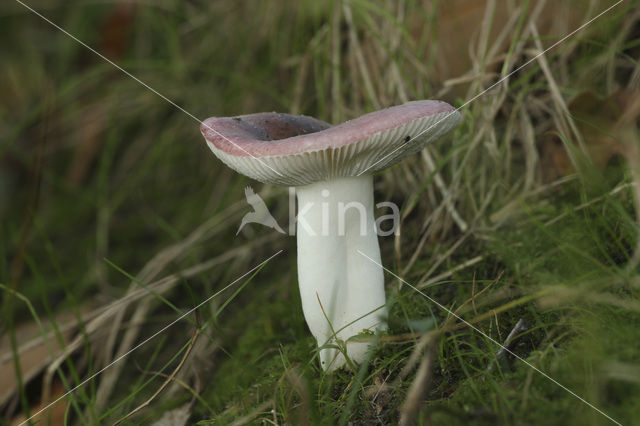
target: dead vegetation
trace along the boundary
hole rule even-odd
[[[277,234],[251,230],[233,240],[244,206],[241,188],[247,184],[206,153],[195,122],[66,38],[43,43],[57,32],[18,5],[8,9],[17,21],[6,28],[33,44],[23,52],[7,47],[0,126],[0,214],[3,224],[1,283],[4,311],[0,357],[4,422],[18,423],[37,412],[47,422],[103,423],[125,419],[141,423],[184,424],[198,420],[224,423],[317,423],[327,418],[344,423],[533,423],[546,415],[558,423],[563,412],[582,411],[574,420],[604,424],[604,417],[506,354],[469,326],[506,345],[508,333],[525,317],[528,328],[512,351],[566,384],[617,420],[627,424],[637,410],[624,395],[640,383],[632,325],[639,322],[640,144],[637,125],[640,108],[639,17],[638,2],[588,1],[354,1],[315,2],[163,3],[152,6],[127,2],[82,8],[66,17],[67,5],[41,11],[198,117],[272,110],[312,115],[336,123],[373,109],[421,98],[441,98],[461,108],[465,122],[451,137],[376,179],[377,198],[396,202],[402,209],[401,233],[382,242],[384,264],[397,276],[387,275],[387,289],[393,301],[390,335],[380,337],[380,349],[359,372],[321,376],[299,310],[280,315],[288,306],[298,306],[291,243]],[[249,280],[250,293],[230,289],[199,310],[203,326],[184,323],[134,354],[142,340],[282,248],[286,253]],[[260,192],[280,221],[287,215],[285,190],[264,186]],[[402,283],[410,283],[451,311],[445,312]],[[611,348],[594,348],[595,342],[610,339]],[[100,372],[67,398],[62,395]],[[93,27],[79,24],[90,11]],[[65,65],[51,70],[51,61],[63,61]],[[604,338],[607,325],[619,331]]]

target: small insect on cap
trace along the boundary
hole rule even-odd
[[[298,186],[340,177],[356,176],[384,169],[421,150],[428,143],[435,140],[458,125],[461,119],[460,113],[444,101],[422,100],[375,111],[335,126],[311,117],[270,112],[230,117],[210,117],[201,124],[201,131],[213,153],[232,169],[261,182],[291,186]]]

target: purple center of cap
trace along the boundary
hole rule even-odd
[[[262,113],[231,117],[210,117],[201,124],[201,131],[208,143],[212,144],[218,149],[230,155],[242,157],[249,156],[259,157],[266,156],[280,156],[340,147],[361,141],[374,134],[406,124],[414,120],[433,115],[455,111],[453,107],[442,101],[425,100],[413,102],[369,113],[333,127],[322,121],[309,117],[275,113]]]

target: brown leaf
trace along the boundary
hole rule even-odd
[[[568,104],[569,110],[584,140],[588,157],[599,171],[603,171],[613,158],[625,156],[628,150],[634,146],[634,141],[629,137],[637,132],[637,121],[640,114],[640,92],[627,89],[622,89],[603,99],[590,91],[586,91],[579,94]],[[552,134],[543,139],[541,146],[543,159],[545,180],[550,181],[569,174],[575,172],[563,143],[557,135]]]
[[[65,424],[65,416],[68,402],[64,399],[61,399],[58,403],[54,405],[48,410],[36,415],[32,414],[39,412],[45,408],[45,403],[41,403],[31,408],[32,417],[30,420],[30,424],[38,424],[61,425]],[[57,399],[65,394],[65,390],[59,380],[53,383],[52,398]],[[12,419],[11,424],[13,426],[18,426],[25,422],[26,419],[24,414],[19,414]]]
[[[36,322],[29,322],[18,326],[15,331],[18,342],[18,351],[19,355],[22,381],[27,383],[43,370],[49,362],[61,352],[61,347],[54,333],[50,332],[43,338]],[[14,367],[13,354],[8,336],[4,336],[0,341],[0,377],[2,377],[2,385],[0,389],[0,405],[4,405],[13,394],[17,392],[18,385]],[[76,322],[71,313],[62,314],[56,319],[65,343],[68,342],[74,330]],[[49,330],[51,329],[45,322],[44,327]]]
[[[449,0],[445,2],[439,2],[434,16],[438,34],[429,34],[428,48],[434,51],[435,72],[432,83],[437,87],[448,81],[455,81],[466,75],[473,69],[474,63],[485,59],[471,57],[482,55],[478,45],[483,32],[487,32],[486,51],[495,50],[494,58],[489,58],[491,63],[482,63],[482,68],[476,71],[490,77],[492,73],[500,72],[502,57],[507,53],[516,31],[512,28],[504,38],[499,36],[523,2],[515,2],[516,7],[509,7],[504,0]],[[540,13],[536,21],[536,25],[543,39],[547,40],[569,32],[579,26],[582,12],[564,2],[548,1]],[[414,39],[420,40],[425,29],[425,20],[423,15],[415,15],[409,22],[409,27]],[[468,78],[463,78],[454,86],[453,92],[447,96],[462,96],[466,93],[467,81],[481,77],[469,74]],[[529,20],[537,2],[532,2],[525,14],[525,19]]]
[[[56,314],[54,319],[62,339],[63,346],[55,333],[49,320],[41,320],[42,329],[35,321],[27,322],[17,325],[15,329],[22,382],[26,385],[37,376],[54,360],[63,352],[64,348],[76,335],[78,331],[78,318],[72,313],[67,311]],[[0,340],[0,375],[1,379],[0,394],[0,406],[5,405],[18,391],[18,382],[15,374],[14,353],[8,336],[4,335]],[[80,307],[81,321],[85,322],[90,318],[95,315],[96,311],[92,309],[93,303]],[[51,392],[55,391],[53,384]]]

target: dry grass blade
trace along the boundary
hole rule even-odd
[[[418,281],[421,283],[426,281],[440,265],[448,259],[462,244],[467,238],[471,235],[470,232],[466,232],[442,255]]]
[[[159,388],[145,401],[122,418],[115,422],[114,426],[119,424],[147,406],[169,385],[180,370],[189,356],[194,345],[200,333],[199,321],[196,314],[196,323],[197,325],[187,348],[179,363],[170,375],[165,380]]]
[[[526,324],[521,317],[516,324],[510,332],[500,348],[495,355],[495,363],[501,360],[505,355],[506,350],[510,347],[516,337],[520,334],[528,329]],[[487,372],[491,372],[495,364],[494,362],[491,362],[486,369]]]
[[[42,322],[42,330],[36,323],[28,323],[17,327],[16,334],[18,338],[18,354],[20,358],[21,376],[24,383],[28,383],[45,369],[64,349],[64,345],[68,344],[80,324],[92,318],[97,312],[83,312],[81,319],[73,318],[72,314],[62,312],[55,317],[57,332],[51,329],[49,322]],[[13,362],[14,354],[11,349],[7,336],[3,336],[0,340],[0,377],[2,377],[2,387],[0,391],[0,407],[4,404],[18,391]],[[57,339],[62,338],[62,342]]]
[[[129,32],[118,56],[125,68],[170,97],[158,98],[67,37],[45,37],[51,29],[28,10],[3,16],[7,78],[0,81],[0,181],[0,258],[15,259],[0,268],[0,279],[33,299],[37,311],[76,308],[97,294],[104,305],[83,319],[82,330],[68,334],[52,356],[39,349],[37,371],[48,365],[41,388],[44,414],[52,391],[65,402],[54,407],[75,421],[96,423],[99,415],[116,420],[147,399],[121,423],[160,419],[155,425],[186,424],[192,408],[205,423],[338,423],[387,424],[483,422],[488,411],[504,424],[562,423],[568,410],[578,424],[595,424],[610,412],[623,423],[633,423],[638,368],[632,346],[638,341],[640,238],[640,146],[633,106],[608,135],[617,144],[608,156],[592,148],[592,135],[583,123],[604,128],[575,114],[571,104],[585,91],[605,100],[621,88],[640,89],[639,0],[478,0],[416,1],[398,0],[309,0],[297,2],[212,2],[206,5],[164,1],[154,7],[136,1],[135,32]],[[307,114],[335,124],[366,111],[418,99],[439,99],[459,107],[464,118],[454,133],[374,179],[376,200],[402,205],[399,234],[380,241],[383,264],[414,282],[426,300],[407,294],[389,298],[388,325],[395,334],[379,337],[383,344],[356,378],[350,368],[319,375],[314,342],[305,326],[296,288],[294,253],[248,293],[237,293],[239,303],[213,302],[199,312],[216,326],[215,339],[155,340],[144,352],[160,354],[135,378],[135,350],[170,311],[193,301],[192,285],[213,288],[244,266],[271,241],[293,247],[293,239],[249,228],[232,240],[245,200],[225,209],[239,197],[246,180],[210,156],[194,122],[184,115],[187,109],[201,118],[271,111]],[[43,9],[81,41],[99,40],[105,5],[87,3],[79,13],[72,3]],[[26,382],[2,413],[34,412],[39,384]],[[275,217],[288,210],[284,191],[266,185],[261,192],[276,191]],[[520,318],[533,330],[507,350],[519,323]],[[153,367],[168,351],[175,354],[165,373]],[[611,112],[612,129],[619,115],[614,107],[594,112],[599,119]],[[577,409],[583,396],[603,412]],[[192,402],[162,417],[162,411],[182,404],[186,393]],[[26,366],[29,349],[11,349]],[[26,317],[19,305],[6,319]],[[545,384],[535,373],[538,368],[554,382]],[[25,188],[43,186],[30,197]],[[509,363],[494,360],[506,353]],[[111,271],[103,258],[115,260]]]
[[[185,255],[192,246],[214,236],[217,233],[225,229],[229,225],[227,219],[243,207],[244,203],[240,202],[232,205],[221,214],[214,217],[197,228],[184,240],[158,253],[152,260],[148,262],[137,277],[139,282],[148,282],[158,275],[169,263]],[[96,407],[99,411],[104,408],[118,379],[120,373],[125,363],[118,363],[104,373],[96,396]],[[106,360],[112,354],[125,312],[124,308],[120,309],[115,316],[105,350]],[[135,326],[128,329],[124,336],[120,340],[120,345],[114,359],[126,355],[135,343],[141,326]],[[131,319],[132,324],[142,324],[152,305],[152,299],[145,299],[138,305]],[[136,291],[138,286],[137,282],[132,282],[128,293]]]
[[[432,380],[433,374],[432,364],[437,357],[437,346],[440,340],[440,334],[432,334],[426,343],[426,347],[423,358],[417,371],[416,376],[410,387],[406,397],[400,409],[400,416],[399,425],[404,426],[414,424],[414,420],[419,410],[421,401]]]
[[[627,266],[627,270],[632,271],[640,264],[640,139],[637,123],[640,116],[640,91],[635,91],[628,95],[627,105],[624,112],[617,122],[615,127],[620,132],[623,139],[624,149],[624,154],[628,162],[634,187],[634,193],[637,230],[636,237],[636,245],[632,257],[629,261]]]
[[[311,396],[302,376],[299,370],[294,366],[286,371],[284,376],[298,394],[301,401],[299,411],[296,418],[296,424],[301,426],[310,424],[309,420],[311,417]]]
[[[151,426],[182,426],[187,425],[188,420],[191,416],[192,402],[187,402],[181,406],[172,410],[166,411],[161,418],[154,422]]]
[[[335,125],[342,120],[342,112],[343,102],[341,94],[341,57],[340,53],[341,45],[340,27],[341,23],[341,14],[340,1],[333,0],[331,6],[332,10],[331,23],[331,56],[331,94],[332,106],[331,115],[332,121]]]
[[[62,353],[50,363],[44,376],[42,390],[42,401],[50,401],[50,390],[54,375],[66,358],[84,345],[86,334],[95,340],[99,333],[106,333],[105,327],[110,327],[113,317],[141,299],[154,294],[161,295],[169,291],[182,279],[194,276],[230,260],[255,247],[256,244],[260,245],[273,240],[275,234],[259,239],[250,244],[230,250],[221,255],[186,269],[180,273],[170,275],[150,284],[145,288],[134,288],[122,298],[98,310],[91,315],[92,318],[85,327],[83,333],[79,335],[67,345]]]
[[[274,400],[267,400],[253,409],[250,413],[238,419],[230,424],[230,426],[240,426],[251,423],[258,415],[274,405]],[[271,421],[268,422],[272,423]]]
[[[435,173],[434,178],[435,183],[442,195],[443,201],[449,213],[461,232],[465,233],[468,229],[468,225],[458,212],[455,207],[452,200],[453,194],[451,190],[448,190],[441,175],[437,170],[433,158],[430,153],[428,147],[422,151],[422,156],[430,171],[430,172]]]
[[[349,38],[353,48],[353,52],[358,68],[363,80],[366,93],[367,93],[369,100],[376,109],[380,109],[381,107],[380,103],[376,97],[371,78],[366,65],[363,53],[361,49],[352,15],[350,2],[345,2],[343,5],[344,16],[349,28]]]
[[[431,278],[426,281],[415,286],[419,289],[421,289],[438,282],[451,276],[457,272],[474,265],[483,260],[484,256],[476,256],[446,271]]]
[[[560,91],[559,86],[551,71],[550,67],[545,54],[539,54],[544,51],[537,28],[534,23],[530,23],[530,30],[534,37],[534,42],[538,51],[532,53],[537,56],[538,61],[547,81],[556,112],[553,118],[557,120],[558,127],[567,135],[571,132],[575,138],[575,140],[582,153],[586,154],[586,146],[582,136],[569,112],[568,107]],[[575,156],[567,146],[567,153],[572,160],[574,167],[578,166]]]
[[[327,25],[323,25],[309,41],[307,51],[300,60],[300,63],[296,80],[292,104],[290,112],[293,114],[300,114],[302,109],[303,99],[305,96],[305,84],[310,73],[309,71],[313,58],[313,53],[317,52],[323,41],[325,41],[329,30]]]
[[[433,338],[432,333],[428,333],[421,336],[414,348],[406,363],[400,372],[396,381],[395,385],[398,386],[401,380],[404,380],[413,369],[428,343],[432,341]]]

